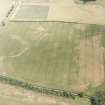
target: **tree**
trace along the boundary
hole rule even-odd
[[[91,104],[94,105],[105,105],[105,91],[103,90],[104,91],[99,91],[94,94],[95,95],[91,97]]]

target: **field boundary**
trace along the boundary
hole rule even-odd
[[[15,86],[21,87],[27,90],[29,90],[43,94],[55,96],[67,98],[70,98],[75,99],[76,96],[79,96],[79,93],[76,93],[68,91],[57,89],[50,88],[34,85],[30,84],[26,82],[22,81],[12,78],[6,76],[0,75],[0,82],[2,83],[9,84]]]
[[[51,22],[55,22],[64,23],[68,23],[79,24],[92,25],[96,25],[105,26],[104,24],[96,24],[98,23],[95,24],[91,23],[87,23],[74,21],[65,21],[61,20],[63,21],[53,20],[32,20],[18,19],[12,19],[14,20],[10,19],[9,21],[11,22],[15,22],[20,23],[25,22],[29,23],[30,22],[49,22],[47,23]]]

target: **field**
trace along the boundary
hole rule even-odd
[[[58,21],[75,22],[81,23],[96,24],[105,25],[105,11],[104,6],[101,5],[102,4],[104,5],[104,0],[97,0],[97,2],[91,4],[87,3],[88,4],[84,5],[80,3],[75,3],[76,0],[44,0],[33,0],[35,1],[29,0],[22,0],[23,2],[19,4],[11,15],[10,20],[12,21],[16,20],[14,21]]]
[[[89,100],[85,98],[76,98],[75,100],[71,99],[61,98],[50,96],[40,94],[31,92],[32,91],[27,91],[21,88],[19,88],[12,86],[4,84],[1,84],[0,82],[0,105],[90,105]]]
[[[15,19],[18,20],[16,19],[25,20],[25,19],[32,20],[33,18],[33,20],[37,19],[35,20],[46,20],[47,19],[49,7],[45,5],[46,6],[42,5],[44,6],[38,5],[27,5],[29,6],[25,5],[21,5],[23,6],[20,6],[19,11],[18,9],[17,13],[14,14]]]
[[[97,0],[97,2],[84,4],[75,3],[74,0],[22,0],[18,2],[17,1],[16,5],[6,21],[6,25],[0,28],[0,105],[91,105],[89,97],[93,96],[99,90],[104,90],[105,88],[105,34],[105,22],[105,11],[104,0]],[[10,5],[12,2],[12,0],[5,0],[0,2],[0,19],[4,18],[6,14],[5,10],[9,10]],[[80,96],[82,91],[83,98]],[[61,94],[58,92],[61,91]]]
[[[4,27],[3,27],[0,33],[0,74],[8,76],[31,83],[34,85],[38,85],[56,89],[56,88],[60,89],[71,90],[79,92],[94,87],[101,85],[104,81],[104,45],[105,47],[104,42],[103,36],[104,38],[105,27],[103,26],[95,25],[77,24],[73,23],[53,22],[10,22]]]

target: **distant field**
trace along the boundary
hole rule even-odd
[[[20,79],[30,83],[48,87],[51,88],[56,88],[68,90],[81,91],[85,90],[89,88],[97,86],[103,83],[104,79],[104,45],[104,39],[103,39],[105,32],[105,27],[103,26],[94,25],[78,24],[71,23],[53,22],[10,22],[1,30],[0,35],[0,74],[5,75],[7,75],[13,77],[17,79]]]

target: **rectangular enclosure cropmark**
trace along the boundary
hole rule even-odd
[[[27,20],[46,20],[48,15],[49,7],[45,5],[23,5],[21,6],[20,7],[18,11],[17,11],[13,18],[17,20],[19,19],[20,20],[24,20],[22,21]]]

